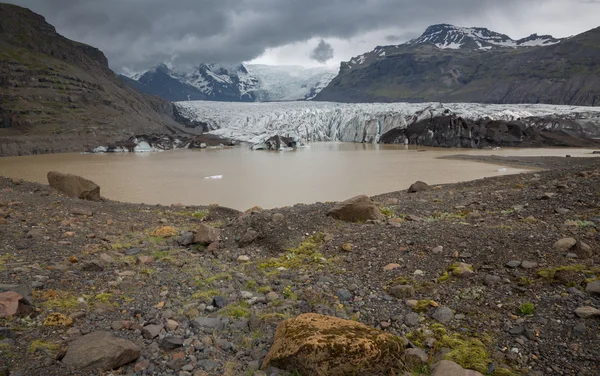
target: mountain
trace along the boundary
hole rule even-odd
[[[247,66],[248,70],[259,82],[256,94],[259,101],[279,101],[310,100],[331,82],[331,81],[337,74],[337,69],[328,67],[318,68],[307,68],[299,66],[279,66],[252,64]]]
[[[295,66],[239,65],[229,66],[218,64],[201,64],[191,72],[185,73],[177,73],[163,64],[142,74],[138,74],[131,77],[121,76],[123,80],[139,91],[173,101],[201,100],[242,102],[304,100],[311,99],[335,77],[335,71],[329,68],[313,68],[309,69]]]
[[[558,39],[548,36],[533,35],[519,40],[482,28],[463,28],[444,24],[431,26],[418,38],[401,45],[380,46],[369,52],[342,63],[339,74],[314,100],[350,102],[425,102],[429,101],[499,103],[539,103],[581,105],[600,105],[600,27],[570,38]]]
[[[168,132],[178,126],[173,119],[173,108],[170,103],[138,93],[120,80],[109,68],[105,55],[96,48],[70,40],[58,34],[53,26],[47,23],[43,17],[25,8],[0,3],[0,156],[72,151],[82,151],[92,146],[109,143],[135,134]]]

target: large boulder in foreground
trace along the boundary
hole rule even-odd
[[[100,191],[100,187],[93,182],[79,176],[51,171],[47,176],[49,184],[51,187],[65,194],[70,197],[93,201],[101,201]]]
[[[403,366],[402,358],[404,353],[404,344],[402,339],[393,335],[367,326],[358,322],[311,313],[281,322],[277,327],[274,342],[262,365],[263,370],[273,366],[286,370],[298,372],[303,375],[328,376],[357,375],[389,375],[393,371],[398,372]]]
[[[385,218],[380,209],[371,198],[365,195],[360,195],[345,201],[337,205],[328,211],[327,215],[337,219],[349,222],[363,222],[369,220],[384,220]]]
[[[114,337],[111,333],[105,332],[95,332],[78,338],[70,344],[65,356],[62,361],[66,366],[82,369],[113,370],[127,364],[139,358],[141,351],[139,347],[130,341]]]

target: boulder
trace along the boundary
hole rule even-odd
[[[600,317],[600,309],[588,306],[583,306],[581,307],[580,307],[575,310],[575,314],[579,317],[584,319]]]
[[[194,240],[194,244],[202,244],[207,245],[216,242],[220,241],[221,230],[207,225],[205,224],[201,224],[198,229],[195,235]]]
[[[597,295],[600,296],[600,280],[596,280],[587,284],[586,289],[585,291],[593,295]]]
[[[367,195],[360,195],[345,201],[335,206],[328,211],[327,215],[340,220],[350,222],[364,222],[368,220],[384,220],[385,218],[380,209]]]
[[[8,317],[16,315],[19,316],[25,316],[33,313],[33,307],[31,304],[32,300],[30,287],[26,285],[16,285],[0,284],[0,317]]]
[[[564,238],[554,243],[553,247],[556,251],[560,252],[565,253],[572,249],[577,243],[577,241],[573,238]]]
[[[66,366],[75,368],[79,370],[88,368],[102,370],[110,370],[115,369],[138,359],[141,352],[139,347],[130,341],[118,338],[107,332],[96,332],[80,337],[71,343],[62,361]]]
[[[399,299],[408,298],[412,297],[415,293],[415,288],[411,285],[397,285],[390,287],[389,292],[392,296]]]
[[[465,369],[456,363],[451,361],[443,360],[432,366],[431,376],[484,376],[479,372]]]
[[[271,366],[290,371],[295,371],[301,374],[320,376],[365,375],[388,374],[399,371],[403,366],[404,344],[401,338],[354,321],[311,313],[307,313],[292,319],[285,320],[278,325],[272,347],[262,363],[262,369],[266,370]]]
[[[101,201],[100,191],[100,187],[91,181],[75,175],[61,173],[52,171],[48,173],[47,178],[50,186],[55,189],[65,194],[70,197],[93,201]]]
[[[421,181],[417,181],[410,186],[407,192],[410,193],[415,193],[419,192],[426,191],[429,189],[429,185],[426,183]]]

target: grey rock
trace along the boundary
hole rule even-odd
[[[399,299],[408,298],[412,297],[415,293],[415,288],[411,285],[394,285],[396,286],[392,286],[389,290],[390,295],[394,297]]]
[[[285,218],[285,216],[281,213],[276,213],[272,215],[272,218],[273,222],[283,222]]]
[[[583,323],[579,323],[575,325],[573,329],[574,334],[579,335],[583,335],[586,333],[587,329],[586,325]]]
[[[337,291],[336,294],[339,299],[339,300],[344,302],[352,300],[353,296],[353,295],[350,291],[343,289],[341,289]]]
[[[17,337],[16,333],[14,332],[10,329],[6,327],[0,327],[0,337],[5,338],[11,339],[15,340]]]
[[[0,284],[0,292],[7,292],[12,291],[22,296],[21,301],[27,304],[32,305],[33,300],[32,299],[32,294],[30,285],[26,284],[13,285],[11,284]]]
[[[408,314],[404,317],[404,322],[407,326],[411,327],[415,327],[419,326],[419,316],[418,314],[413,312]]]
[[[150,340],[156,338],[160,333],[164,326],[160,325],[149,325],[142,328],[142,334],[145,339],[149,339]]]
[[[193,327],[204,332],[211,333],[215,330],[223,330],[224,326],[219,318],[213,318],[201,317],[194,320],[189,324]]]
[[[65,356],[62,360],[63,364],[69,367],[73,367],[79,370],[89,368],[103,370],[111,370],[122,366],[136,360],[140,355],[141,351],[139,347],[130,341],[118,338],[107,332],[96,332],[80,337],[70,344]]]
[[[208,372],[210,372],[217,369],[220,365],[216,362],[212,360],[209,359],[199,360],[198,365],[199,367]]]
[[[327,215],[339,220],[350,222],[365,222],[369,220],[385,220],[384,216],[377,205],[372,199],[365,195],[360,195],[347,200],[338,204],[328,211]]]
[[[184,344],[184,339],[180,337],[164,337],[161,341],[159,346],[165,350],[172,350],[183,346]]]
[[[454,316],[454,313],[447,307],[443,306],[439,306],[433,314],[432,317],[435,320],[441,323],[447,323],[451,321]]]
[[[575,314],[579,317],[584,319],[591,318],[600,317],[600,309],[588,306],[584,306],[580,307],[575,310]]]
[[[521,261],[515,260],[511,260],[505,264],[506,267],[511,268],[519,268],[517,267],[521,266]]]
[[[188,246],[192,244],[193,244],[195,235],[191,232],[184,232],[178,237],[177,241],[179,245],[184,246]]]
[[[225,307],[228,303],[225,297],[221,296],[217,296],[213,298],[212,305],[220,309]]]
[[[488,286],[493,286],[497,285],[501,283],[501,277],[493,275],[486,275],[484,279],[484,284]]]
[[[194,239],[194,244],[201,244],[208,245],[219,241],[221,236],[221,230],[201,223],[196,232]]]
[[[598,281],[594,281],[587,284],[586,289],[585,291],[593,295],[600,295],[600,280],[596,280]]]
[[[524,333],[525,332],[525,328],[522,326],[515,326],[509,330],[509,333],[513,335],[520,335]]]
[[[240,247],[244,247],[256,241],[259,237],[259,233],[256,231],[252,229],[248,229],[240,239],[238,243]]]
[[[410,193],[415,193],[429,190],[430,186],[426,183],[421,181],[417,181],[410,186],[407,192]]]
[[[532,269],[537,267],[538,265],[538,263],[530,261],[524,261],[521,263],[521,267],[525,269]]]
[[[104,267],[97,261],[91,261],[89,262],[83,263],[81,267],[81,271],[92,272],[100,272],[104,270]]]
[[[565,253],[567,252],[577,244],[577,241],[573,238],[564,238],[554,243],[553,248],[555,250],[559,252]]]
[[[429,357],[427,353],[423,349],[417,348],[410,348],[405,350],[405,362],[408,368],[410,369],[427,364]]]

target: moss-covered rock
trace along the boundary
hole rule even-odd
[[[317,314],[309,313],[281,322],[277,328],[274,342],[262,365],[263,369],[273,366],[290,371],[296,371],[303,375],[330,376],[353,375],[388,375],[393,371],[399,371],[403,366],[404,343],[401,338],[354,321],[346,320]]]

